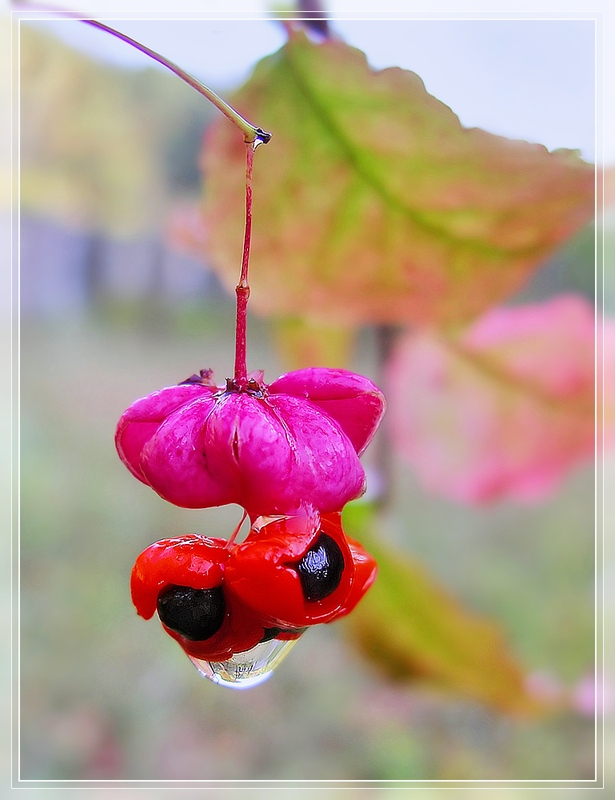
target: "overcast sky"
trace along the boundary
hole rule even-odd
[[[351,44],[364,50],[373,68],[400,66],[417,72],[425,82],[428,91],[450,106],[466,126],[477,126],[497,134],[541,143],[552,149],[563,147],[577,149],[589,162],[595,159],[594,104],[595,32],[592,20],[348,20],[338,19],[333,29]],[[110,24],[165,55],[215,89],[226,89],[246,78],[256,60],[282,46],[285,36],[279,23],[261,19],[234,19],[222,20],[105,20]],[[134,67],[155,63],[115,38],[72,19],[47,21],[45,25],[71,44],[103,60]],[[605,160],[615,162],[615,143],[605,143]]]

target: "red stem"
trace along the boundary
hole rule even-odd
[[[173,72],[185,82],[209,100],[231,121],[243,132],[246,145],[246,177],[245,228],[242,263],[240,281],[236,288],[237,307],[236,322],[236,343],[234,380],[236,385],[243,389],[247,382],[247,348],[246,344],[247,308],[250,292],[248,281],[248,269],[251,240],[252,216],[252,179],[254,151],[261,144],[268,143],[272,134],[254,126],[242,117],[230,106],[213,92],[171,61],[137,41],[99,21],[85,18],[75,12],[62,12],[64,16],[77,18],[85,23],[108,33],[137,49]]]
[[[236,321],[236,342],[234,379],[241,386],[245,385],[247,378],[247,355],[246,340],[247,318],[247,307],[250,291],[248,280],[248,271],[251,240],[252,216],[252,180],[254,153],[257,142],[248,142],[246,146],[246,174],[245,227],[243,251],[240,279],[236,289],[237,306]]]
[[[244,510],[242,517],[239,523],[235,529],[233,533],[227,542],[226,547],[227,549],[231,549],[237,537],[244,522],[247,517],[247,511]]]

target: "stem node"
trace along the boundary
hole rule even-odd
[[[250,293],[248,281],[248,268],[251,239],[252,211],[252,177],[254,153],[257,147],[270,141],[272,134],[251,124],[206,86],[168,59],[137,41],[104,23],[95,20],[78,17],[85,23],[108,33],[137,49],[170,70],[183,81],[209,100],[214,105],[243,132],[246,146],[246,161],[245,228],[242,263],[239,283],[236,288],[237,307],[236,324],[236,339],[234,381],[242,389],[247,383],[247,361],[246,344],[247,306]]]
[[[254,152],[260,141],[256,139],[252,142],[246,142],[246,167],[245,226],[243,252],[240,280],[236,288],[237,311],[236,318],[236,334],[235,367],[234,378],[241,386],[247,382],[247,345],[246,341],[247,317],[247,306],[250,293],[248,278],[248,271],[251,240],[252,216],[252,180]]]

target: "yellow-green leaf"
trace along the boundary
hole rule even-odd
[[[549,254],[592,217],[594,204],[594,168],[570,151],[549,152],[542,145],[510,140],[478,129],[464,129],[451,109],[427,93],[417,74],[396,68],[373,72],[363,53],[335,39],[317,45],[296,31],[281,50],[260,62],[251,78],[231,101],[248,119],[274,133],[271,142],[256,153],[254,177],[254,228],[251,277],[253,307],[267,314],[307,315],[327,321],[443,323],[467,320],[515,292]],[[241,138],[223,118],[207,136],[203,157],[206,191],[207,253],[230,287],[236,282],[242,242],[245,147]]]
[[[503,632],[497,623],[468,610],[435,580],[424,567],[408,556],[392,550],[378,539],[376,514],[368,503],[355,503],[345,507],[344,526],[347,534],[360,541],[378,562],[378,576],[373,586],[347,620],[350,631],[361,652],[389,676],[396,679],[418,681],[463,697],[474,699],[498,710],[526,714],[545,710],[546,706],[527,691],[524,670],[510,650]]]
[[[350,362],[356,332],[353,327],[322,323],[298,316],[294,317],[274,318],[273,327],[276,343],[284,368],[288,370],[300,369],[314,365],[346,368]]]

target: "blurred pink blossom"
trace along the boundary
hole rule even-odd
[[[565,295],[537,304],[491,310],[455,338],[431,331],[409,332],[401,338],[388,367],[388,393],[393,445],[414,470],[426,490],[462,502],[479,504],[502,499],[539,501],[553,491],[572,467],[593,457],[595,440],[595,321],[592,305],[581,296]],[[604,425],[605,441],[612,444],[615,431],[615,401],[612,383],[605,381]],[[604,320],[605,376],[615,369],[613,348],[606,346],[615,341],[615,321]]]
[[[593,717],[595,712],[598,716],[611,714],[615,707],[615,695],[612,682],[608,677],[598,674],[596,677],[593,670],[588,672],[576,683],[571,692],[571,705],[581,714]]]

